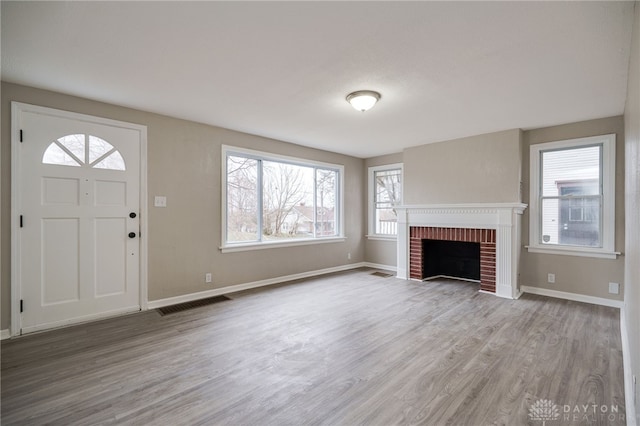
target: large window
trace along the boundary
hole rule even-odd
[[[601,136],[531,145],[531,183],[530,240],[529,251],[604,257],[615,257],[614,248],[615,208],[615,135]]]
[[[341,210],[341,192],[342,166],[319,163],[298,159],[273,155],[231,147],[223,147],[224,224],[223,229],[224,237],[223,248],[242,247],[272,243],[295,243],[305,241],[342,237]]]
[[[402,198],[402,164],[391,164],[393,165],[378,166],[369,168],[369,225],[368,236],[371,238],[395,238],[397,234],[397,215],[395,207],[401,204]]]

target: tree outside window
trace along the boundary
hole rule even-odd
[[[302,160],[280,160],[256,153],[228,152],[226,156],[226,243],[270,242],[339,236],[341,232],[338,217],[339,206],[337,202],[339,193],[340,169],[302,163]]]

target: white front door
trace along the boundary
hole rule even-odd
[[[17,276],[20,295],[22,333],[133,311],[140,309],[140,183],[142,130],[139,126],[116,123],[44,108],[23,108],[14,115],[14,122],[20,129],[22,139],[17,148],[17,170],[13,175],[18,178],[17,210],[19,221],[17,233],[19,268]]]

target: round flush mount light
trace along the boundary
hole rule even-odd
[[[372,108],[381,97],[380,93],[374,91],[366,90],[360,90],[347,95],[346,100],[352,105],[354,109],[364,112]]]

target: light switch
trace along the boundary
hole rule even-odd
[[[155,196],[154,201],[154,206],[157,207],[166,207],[167,205],[167,201],[166,196]]]
[[[609,293],[612,294],[619,294],[619,283],[610,282],[609,285]]]

